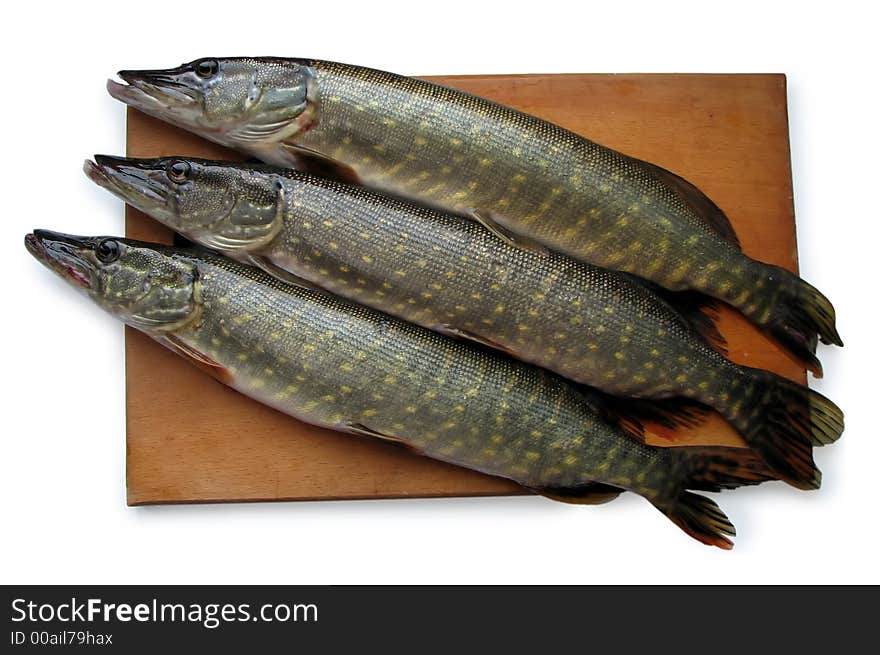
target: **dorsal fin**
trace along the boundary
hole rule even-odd
[[[685,291],[671,291],[649,281],[628,273],[618,272],[618,275],[624,276],[632,283],[642,285],[665,302],[694,330],[715,350],[724,356],[728,355],[727,341],[717,328],[716,322],[720,305],[718,301],[698,291],[689,290]]]
[[[674,190],[687,204],[693,208],[696,214],[710,230],[737,248],[742,249],[734,229],[725,213],[697,187],[682,177],[666,169],[646,161],[630,158],[637,163],[651,171],[655,176]]]
[[[595,391],[596,402],[603,406],[603,417],[623,429],[629,434],[644,440],[644,432],[643,421],[650,421],[671,430],[681,427],[695,427],[701,424],[711,409],[696,401],[678,397],[662,399],[632,398],[621,397]]]
[[[719,302],[712,298],[698,291],[686,291],[676,292],[659,289],[658,294],[671,305],[712,348],[721,354],[726,356],[729,352],[726,340],[718,329],[716,322],[718,318]]]

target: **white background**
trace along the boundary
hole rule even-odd
[[[878,18],[870,3],[806,3],[736,2],[714,11],[707,2],[602,3],[572,2],[356,2],[152,2],[13,4],[4,9],[2,48],[2,221],[2,422],[0,426],[0,583],[70,583],[655,582],[878,582],[878,407],[876,337],[878,230]],[[815,454],[826,480],[819,493],[798,492],[779,483],[726,494],[720,500],[741,533],[733,552],[707,548],[687,538],[648,503],[631,494],[600,508],[574,507],[531,498],[332,502],[128,508],[125,503],[122,328],[33,261],[22,246],[23,234],[37,226],[84,234],[122,233],[122,204],[84,179],[80,162],[93,153],[124,153],[124,109],[104,92],[104,80],[120,68],[167,67],[202,56],[233,54],[298,56],[347,61],[408,74],[583,72],[783,72],[788,75],[794,184],[802,274],[834,300],[846,349],[822,348],[827,378],[814,384],[847,412],[847,432],[840,443]]]

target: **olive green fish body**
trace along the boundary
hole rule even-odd
[[[231,263],[199,259],[203,314],[201,320],[175,333],[178,338],[223,366],[236,389],[310,423],[341,430],[355,424],[403,442],[430,456],[513,479],[532,487],[574,487],[596,479],[618,485],[638,472],[653,469],[663,474],[663,451],[651,449],[604,424],[581,394],[559,379],[536,369],[326,295],[294,287],[283,288],[267,275]],[[598,475],[610,452],[619,454],[606,476]]]
[[[818,485],[819,475],[813,464],[810,445],[828,443],[839,437],[844,427],[841,411],[819,394],[769,373],[737,366],[712,349],[685,319],[641,282],[626,275],[587,265],[561,254],[512,245],[476,221],[371,190],[294,171],[285,172],[265,166],[178,158],[139,160],[99,156],[85,166],[90,178],[189,238],[285,277],[289,273],[340,295],[438,331],[473,338],[611,394],[654,399],[684,397],[714,407],[731,422],[784,480],[808,489]]]
[[[735,306],[757,324],[765,327],[817,371],[822,370],[810,351],[817,330],[824,340],[838,343],[832,306],[821,294],[788,271],[747,258],[734,242],[720,236],[713,223],[730,227],[718,208],[688,183],[663,170],[600,145],[553,124],[489,101],[416,79],[336,63],[309,60],[321,90],[320,119],[315,127],[297,136],[295,142],[350,165],[365,183],[461,210],[475,208],[489,212],[498,223],[585,262],[638,275],[671,290],[696,289]],[[708,203],[712,216],[700,211]]]
[[[475,221],[375,192],[294,172],[286,175],[286,208],[283,225],[272,242],[255,251],[280,267],[334,292],[432,329],[449,329],[478,337],[523,359],[557,372],[570,379],[616,394],[650,398],[685,396],[708,403],[734,372],[731,364],[707,345],[678,313],[639,282],[609,271],[584,264],[555,252],[538,253],[507,244]],[[710,394],[696,385],[710,377],[694,371],[716,371]]]
[[[458,210],[478,209],[487,219],[585,262],[638,275],[672,290],[695,289],[730,303],[780,341],[818,375],[822,367],[814,354],[817,338],[841,345],[832,305],[821,293],[789,271],[750,259],[740,251],[728,219],[716,205],[689,182],[657,166],[624,155],[546,121],[475,96],[424,81],[360,67],[311,59],[232,58],[194,62],[169,71],[121,71],[129,86],[110,83],[112,95],[147,112],[274,164],[299,166],[314,153],[347,165],[365,183]]]
[[[177,351],[222,371],[221,379],[248,396],[313,424],[400,441],[431,457],[515,480],[524,485],[567,496],[598,482],[639,492],[691,535],[707,543],[728,547],[733,528],[711,500],[684,491],[685,487],[713,490],[768,480],[766,469],[747,450],[723,448],[658,448],[644,444],[603,419],[596,407],[571,384],[538,368],[444,336],[319,291],[286,285],[261,271],[205,251],[172,248],[112,238],[89,239],[36,230],[25,242],[32,254],[88,294],[99,305]]]

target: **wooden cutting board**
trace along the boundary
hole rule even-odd
[[[126,328],[127,451],[128,504],[216,501],[286,500],[487,495],[524,493],[513,483],[420,457],[392,445],[308,426],[233,392],[138,332]],[[436,77],[429,79],[498,101],[546,119],[633,156],[646,159],[682,175],[700,187],[728,213],[747,255],[798,271],[790,169],[785,76],[779,75],[509,75]],[[235,159],[238,155],[129,109],[127,131],[127,155],[137,157],[180,155]],[[719,327],[728,340],[731,359],[747,365],[766,368],[804,383],[805,372],[733,311],[724,308]],[[647,439],[653,443],[742,445],[740,438],[714,414],[699,428],[670,433],[651,428]],[[127,208],[126,232],[129,237],[170,242],[171,233],[139,212]]]

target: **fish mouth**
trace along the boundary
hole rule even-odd
[[[138,209],[149,212],[165,206],[168,201],[170,191],[166,182],[164,166],[157,160],[134,160],[126,158],[103,155],[94,155],[94,161],[86,159],[83,165],[83,171],[90,180]]]
[[[87,290],[93,287],[94,272],[95,266],[88,258],[88,254],[93,252],[96,240],[92,238],[73,236],[46,230],[37,229],[26,235],[24,240],[26,249],[39,261],[75,286]]]
[[[112,97],[134,108],[164,120],[175,116],[178,120],[194,116],[194,110],[201,105],[201,92],[177,79],[184,69],[174,69],[166,71],[145,71],[123,70],[116,73],[122,82],[111,79],[107,80],[107,90]]]

